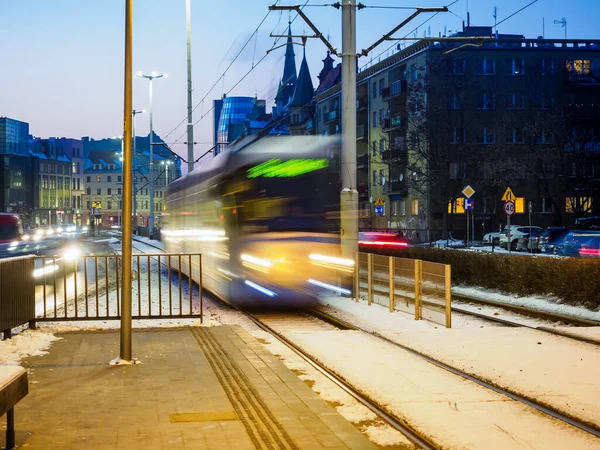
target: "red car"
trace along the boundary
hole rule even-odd
[[[0,244],[11,243],[16,240],[20,239],[23,234],[23,228],[21,220],[18,215],[9,213],[0,213]]]
[[[393,233],[379,232],[359,232],[359,246],[381,248],[404,248],[408,247],[408,241]]]

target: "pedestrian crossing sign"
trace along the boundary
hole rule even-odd
[[[384,206],[385,203],[384,202],[381,197],[378,197],[374,204],[376,206]]]

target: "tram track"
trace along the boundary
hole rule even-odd
[[[600,428],[597,424],[585,422],[578,418],[564,413],[544,404],[537,399],[528,397],[518,392],[496,385],[476,376],[463,371],[430,356],[388,338],[376,332],[367,330],[318,310],[311,310],[294,316],[289,314],[278,315],[254,313],[242,310],[224,299],[216,297],[223,304],[240,312],[259,328],[275,338],[299,356],[316,370],[373,412],[391,426],[400,432],[416,445],[425,449],[435,449],[440,447],[429,438],[424,436],[401,419],[396,417],[392,414],[353,387],[342,377],[321,363],[298,345],[284,335],[285,330],[277,329],[282,320],[287,324],[284,328],[289,328],[291,323],[301,318],[300,322],[305,324],[308,316],[323,321],[322,325],[315,325],[322,330],[335,328],[343,330],[359,331],[384,341],[446,371],[531,408],[552,418],[600,438]],[[523,324],[487,316],[458,308],[457,312],[478,316],[511,326],[526,326]],[[529,326],[534,329],[552,334],[561,335],[552,330]],[[143,242],[141,243],[163,251],[159,247]],[[584,322],[577,319],[573,322],[579,322],[581,327]],[[566,336],[570,338],[585,341],[573,336]],[[552,313],[543,313],[547,318]],[[504,307],[504,304],[497,304],[498,307]]]

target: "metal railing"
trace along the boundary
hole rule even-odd
[[[29,322],[31,326],[35,315],[34,286],[34,258],[29,256],[23,257],[8,258],[0,260],[0,330],[3,334],[4,338],[10,337],[11,329],[20,326]]]
[[[35,269],[31,268],[35,279],[35,321],[45,321],[103,320],[120,318],[120,282],[122,278],[122,257],[118,255],[83,256],[72,260],[49,257],[35,258]],[[132,319],[202,318],[202,286],[201,271],[202,259],[200,254],[135,254],[132,263]]]
[[[358,252],[356,255],[354,284],[355,299],[366,298],[369,305],[375,303],[389,307],[390,312],[399,311],[414,315],[415,320],[427,319],[451,329],[451,266],[412,259]]]

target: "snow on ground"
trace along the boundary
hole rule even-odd
[[[549,296],[536,296],[522,297],[498,292],[493,290],[476,287],[458,286],[452,288],[452,292],[457,294],[513,305],[521,306],[531,309],[591,320],[596,321],[600,321],[600,311],[591,311],[582,307],[560,304],[560,299]]]
[[[500,327],[486,321],[483,326],[471,326],[467,323],[450,330],[421,321],[415,321],[402,312],[390,313],[387,308],[340,297],[329,297],[321,300],[322,310],[368,331],[375,332],[407,347],[442,361],[453,367],[530,398],[535,398],[557,409],[587,422],[600,423],[600,406],[597,401],[600,396],[600,381],[597,376],[600,371],[600,347],[530,329]],[[600,337],[600,327],[584,328],[564,327],[571,331],[581,330],[582,335]],[[460,324],[459,314],[453,314],[453,322]]]
[[[377,402],[444,448],[482,448],[491,449],[524,448],[544,449],[557,448],[598,448],[598,440],[587,433],[560,423],[504,396],[464,380],[400,349],[369,335],[353,331],[324,331],[307,333],[289,331],[286,336]]]
[[[552,328],[566,335],[570,335],[575,337],[579,337],[596,342],[596,343],[600,344],[600,327],[572,327],[558,326]]]
[[[10,339],[0,340],[0,367],[13,365],[18,365],[21,359],[26,357],[44,355],[51,346],[54,341],[60,339],[51,333],[40,330],[31,330],[27,329],[15,335]]]

